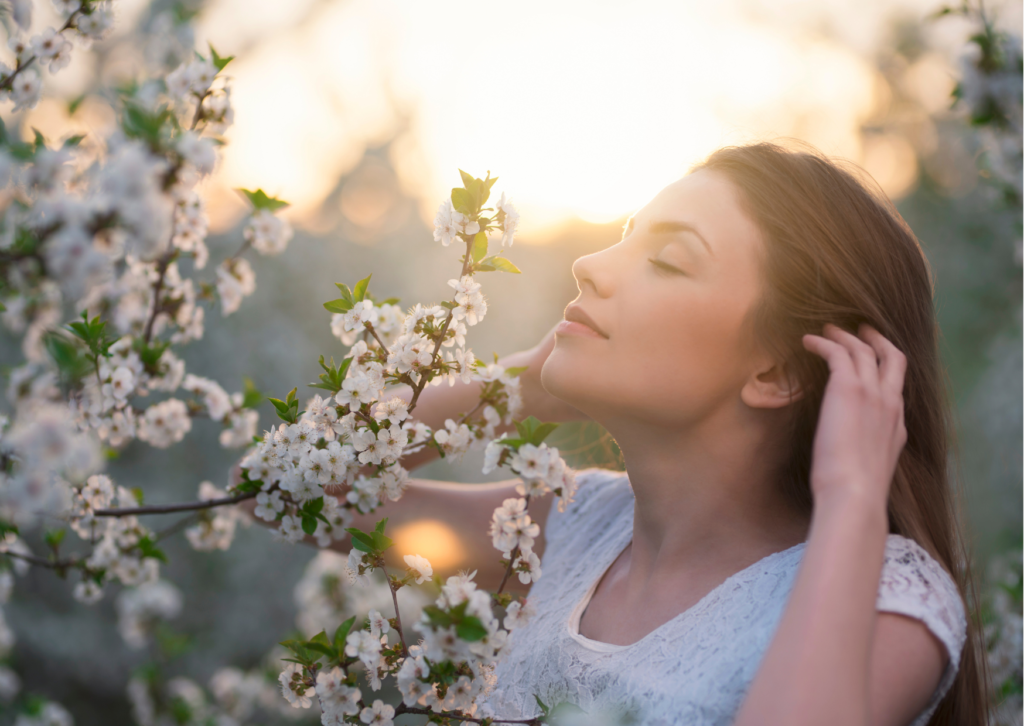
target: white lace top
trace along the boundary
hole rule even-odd
[[[595,641],[578,634],[579,620],[602,576],[632,539],[634,497],[625,474],[597,469],[578,472],[579,492],[563,514],[553,507],[545,530],[546,546],[542,561],[542,576],[530,593],[538,612],[529,624],[512,632],[506,655],[496,668],[497,685],[482,704],[482,713],[500,718],[533,718],[541,713],[535,695],[548,706],[570,701],[593,716],[604,713],[616,721],[623,713],[645,726],[715,726],[731,724],[782,616],[806,543],[769,555],[727,579],[694,605],[631,645],[621,646]],[[911,726],[925,725],[956,676],[965,637],[965,614],[957,588],[949,574],[914,541],[891,533],[887,540],[876,608],[920,619],[948,649],[950,661],[933,696]]]

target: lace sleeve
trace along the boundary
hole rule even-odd
[[[578,470],[576,474],[577,490],[572,501],[568,504],[564,512],[559,511],[557,503],[553,504],[544,527],[545,552],[556,551],[567,533],[576,529],[576,523],[588,516],[599,504],[610,485],[624,480],[626,475],[621,472],[597,468]]]
[[[950,659],[937,687],[922,714],[914,721],[912,726],[920,726],[925,724],[951,686],[958,670],[961,654],[966,638],[966,615],[959,589],[948,572],[915,541],[900,535],[890,534],[887,541],[876,606],[877,610],[902,614],[922,621],[947,649]]]

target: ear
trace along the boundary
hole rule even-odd
[[[801,398],[804,393],[790,370],[783,364],[779,364],[774,361],[769,361],[754,371],[741,390],[741,400],[748,406],[752,408],[782,408]]]

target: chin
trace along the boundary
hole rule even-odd
[[[588,409],[594,405],[593,395],[595,391],[602,390],[602,386],[595,384],[586,369],[593,365],[593,357],[574,355],[557,344],[546,360],[541,370],[541,384],[548,393],[589,415]]]

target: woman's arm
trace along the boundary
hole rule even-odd
[[[741,726],[834,724],[839,726],[904,725],[923,709],[938,683],[945,662],[935,639],[922,633],[922,625],[906,617],[877,613],[875,607],[888,531],[887,510],[888,491],[898,457],[906,441],[902,396],[905,357],[869,326],[863,326],[858,337],[828,325],[823,336],[804,336],[805,347],[827,359],[830,371],[815,439],[811,477],[815,508],[807,545],[786,609],[734,724]]]

